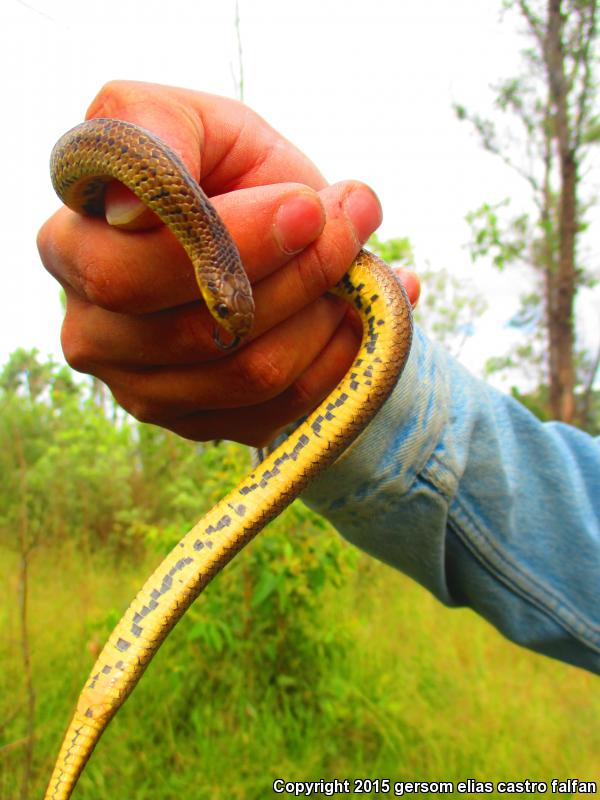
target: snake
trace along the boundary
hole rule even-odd
[[[379,410],[398,381],[410,352],[412,333],[411,306],[403,286],[386,263],[363,248],[342,278],[331,290],[354,307],[362,322],[362,340],[352,365],[335,389],[177,543],[141,588],[108,639],[82,689],[63,740],[45,795],[45,800],[68,800],[93,750],[107,726],[136,685],[165,638],[208,583],[254,537],[350,446]],[[234,241],[207,196],[176,153],[151,132],[126,121],[101,118],[86,121],[64,134],[54,146],[50,161],[51,181],[62,203],[82,215],[104,216],[105,189],[112,180],[123,183],[153,212],[178,240],[192,264],[200,293],[215,323],[214,341],[222,347],[235,347],[252,333],[254,306],[251,287]]]

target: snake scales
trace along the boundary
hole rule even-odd
[[[316,474],[332,462],[360,433],[387,398],[403,368],[409,352],[412,332],[411,309],[406,293],[385,263],[363,250],[333,291],[354,305],[363,323],[363,341],[351,369],[325,401],[266,459],[186,534],[144,585],[109,638],[81,692],[46,791],[45,800],[67,800],[104,729],[135,686],[164,639],[209,581],[272,519],[294,500]],[[181,160],[153,134],[128,123],[110,119],[95,119],[72,129],[57,142],[51,157],[52,182],[61,200],[76,212],[102,216],[104,209],[104,190],[108,182],[117,179],[133,191],[175,235],[192,261],[200,291],[214,319],[236,343],[251,330],[254,308],[251,289],[233,241],[203,191],[189,175]]]

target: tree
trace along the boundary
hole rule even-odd
[[[428,267],[419,270],[419,277],[422,287],[422,296],[414,312],[414,319],[424,330],[430,338],[442,344],[451,355],[458,358],[467,339],[473,335],[475,321],[486,309],[487,305],[483,297],[470,286],[459,280],[444,268],[434,269]],[[382,241],[374,234],[368,242],[368,247],[387,263],[392,266],[399,266],[411,269],[416,265],[411,244],[409,238],[394,238]]]
[[[580,287],[593,285],[595,277],[584,264],[581,241],[586,228],[585,215],[589,207],[582,198],[583,165],[591,145],[600,139],[600,117],[594,111],[597,88],[594,72],[597,35],[597,0],[505,0],[504,8],[518,11],[525,22],[529,45],[523,52],[525,71],[521,76],[506,80],[496,87],[496,108],[509,122],[519,121],[522,136],[515,147],[514,127],[501,133],[496,122],[470,113],[461,105],[454,106],[459,119],[467,119],[475,126],[484,147],[518,171],[530,188],[535,212],[522,213],[505,222],[500,221],[499,211],[509,203],[486,204],[468,217],[474,233],[471,251],[473,258],[492,254],[494,263],[501,268],[514,263],[531,266],[537,278],[537,289],[522,299],[522,309],[513,323],[528,327],[531,334],[542,331],[546,354],[542,359],[551,417],[565,421],[585,424],[600,356],[577,354],[573,304]],[[536,357],[535,347],[528,355]]]

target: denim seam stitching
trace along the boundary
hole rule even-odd
[[[459,538],[477,558],[493,574],[506,585],[517,592],[591,649],[600,653],[600,627],[574,610],[569,602],[552,588],[542,584],[530,574],[526,572],[510,558],[485,530],[472,519],[468,509],[455,498],[453,503],[454,509],[449,508],[449,518],[456,516],[456,524],[452,526]],[[554,600],[554,607],[547,602],[547,596]]]

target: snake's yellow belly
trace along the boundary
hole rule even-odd
[[[363,323],[362,344],[350,370],[329,397],[265,460],[190,530],[148,579],[109,638],[83,688],[63,742],[44,800],[67,800],[105,727],[130,693],[169,632],[208,583],[248,541],[298,496],[312,478],[329,464],[357,437],[384,402],[402,371],[410,349],[412,326],[410,303],[401,285],[384,262],[362,250],[334,292],[354,305]],[[201,291],[216,321],[237,341],[251,329],[253,308],[251,291],[233,243],[206,196],[187,173],[182,163],[158,138],[129,124],[111,120],[93,120],[65,135],[56,146],[52,161],[53,182],[63,201],[82,214],[103,212],[103,187],[109,179],[118,179],[130,188],[170,227],[191,257]]]

